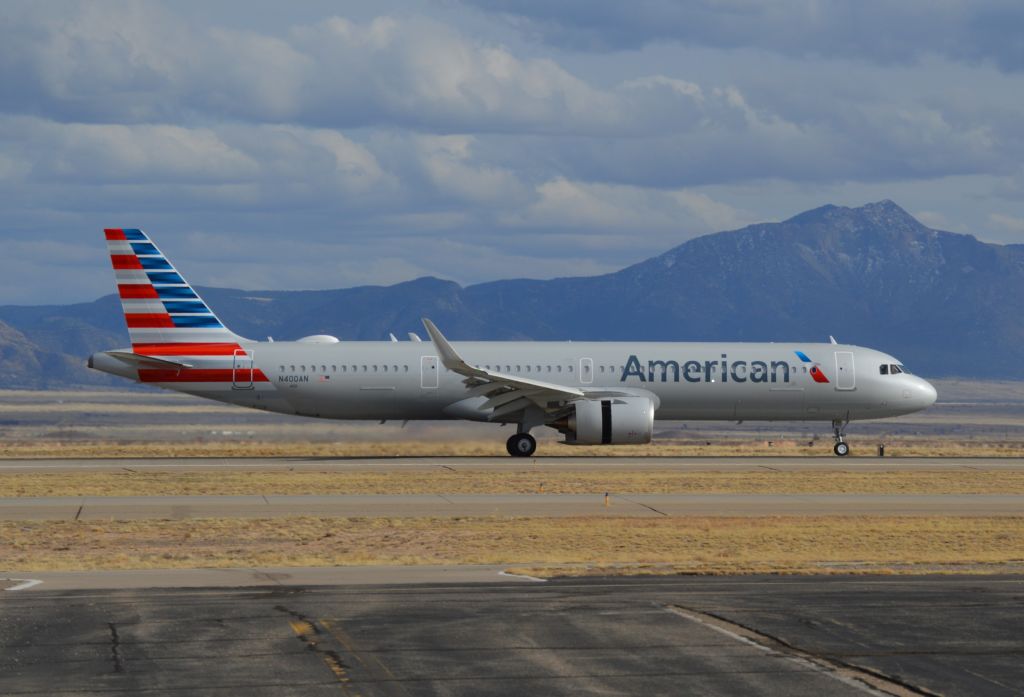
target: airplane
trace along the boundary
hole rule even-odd
[[[837,343],[831,336],[829,343],[589,342],[464,341],[453,345],[429,319],[421,320],[431,341],[427,342],[410,332],[408,341],[342,341],[330,335],[312,335],[293,341],[253,341],[231,332],[142,230],[113,227],[104,230],[132,347],[94,353],[87,362],[90,368],[151,385],[231,404],[279,413],[331,419],[414,420],[467,420],[517,426],[505,445],[510,456],[529,457],[537,451],[533,430],[549,426],[562,434],[567,445],[645,444],[652,440],[655,420],[806,421],[831,422],[836,456],[850,453],[844,430],[851,421],[892,417],[924,410],[935,402],[938,393],[929,382],[912,374],[894,357],[873,349]]]

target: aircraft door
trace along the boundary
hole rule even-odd
[[[837,390],[851,390],[855,389],[855,372],[854,355],[850,352],[840,352],[835,352],[836,380],[835,384]]]
[[[586,384],[592,384],[593,380],[593,360],[590,358],[581,358],[580,361],[580,372],[579,372],[581,383]]]
[[[421,356],[421,388],[428,389],[438,388],[439,383],[439,369],[437,356]]]
[[[252,356],[242,349],[235,349],[233,356],[232,379],[232,389],[254,389],[253,374],[253,360]]]

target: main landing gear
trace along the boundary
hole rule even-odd
[[[847,455],[850,451],[849,445],[845,441],[845,428],[849,422],[848,418],[845,422],[837,419],[832,422],[834,434],[835,444],[833,448],[835,455],[842,457]]]
[[[515,433],[507,441],[506,445],[508,453],[512,456],[517,457],[528,457],[534,454],[536,450],[536,440],[528,433]]]

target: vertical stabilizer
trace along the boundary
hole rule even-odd
[[[134,353],[161,356],[186,355],[233,355],[239,348],[239,337],[227,329],[195,291],[145,234],[139,229],[105,229],[105,235]]]

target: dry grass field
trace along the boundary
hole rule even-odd
[[[627,469],[607,471],[579,470],[545,470],[543,464],[515,471],[474,469],[468,468],[397,471],[241,471],[153,472],[149,471],[33,473],[0,473],[0,497],[95,496],[388,494],[521,494],[528,493],[573,494],[609,492],[620,494],[1024,494],[1024,470],[906,470],[876,471],[837,470],[689,471]]]
[[[1024,518],[865,517],[667,518],[573,518],[551,519],[515,518],[295,518],[270,520],[215,519],[174,521],[46,522],[0,522],[0,556],[6,567],[28,570],[360,565],[499,564],[540,573],[594,570],[628,572],[655,570],[694,573],[794,573],[862,570],[893,572],[931,570],[999,571],[1024,564]]]
[[[506,470],[474,469],[470,458],[451,469],[429,467],[430,457],[504,456],[506,429],[480,424],[392,424],[328,422],[267,414],[206,402],[183,395],[150,391],[34,392],[0,391],[0,458],[198,458],[281,457],[281,467],[270,470],[197,469],[193,471],[83,471],[0,474],[0,496],[471,493],[703,493],[1024,494],[1024,473],[1015,468],[900,470],[900,456],[1024,457],[1024,383],[939,380],[940,403],[922,413],[888,421],[856,423],[849,430],[854,454],[840,470],[676,471],[633,460],[627,468],[544,470],[551,457],[829,456],[831,449],[828,424],[728,424],[716,423],[658,424],[653,445],[637,447],[573,448],[543,437],[538,457]],[[40,570],[392,564],[497,564],[536,575],[599,573],[1024,572],[1024,517],[795,517],[755,518],[311,518],[40,522],[0,522],[0,566],[5,570]],[[427,466],[400,471],[374,471],[372,465],[341,471],[286,470],[289,457],[328,458],[423,457]],[[880,442],[886,445],[886,469],[858,470],[858,455],[874,455]]]

